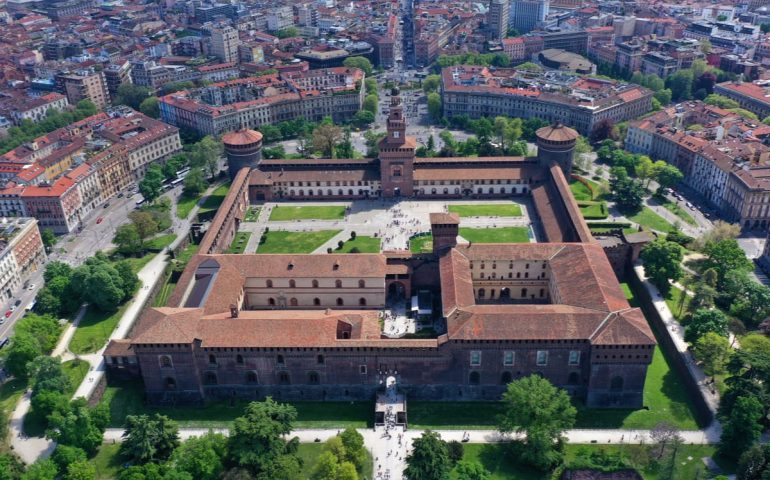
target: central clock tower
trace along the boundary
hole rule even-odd
[[[414,192],[413,175],[416,142],[415,138],[406,136],[406,122],[398,88],[393,88],[391,96],[390,110],[387,122],[387,136],[380,141],[379,148],[380,171],[383,197],[412,196]]]

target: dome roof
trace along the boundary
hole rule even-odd
[[[572,140],[576,140],[579,135],[574,129],[565,126],[559,123],[558,123],[538,129],[536,133],[537,138],[543,140],[560,142]]]
[[[227,145],[247,145],[257,143],[261,141],[263,136],[260,132],[249,129],[242,129],[237,131],[226,133],[222,138],[223,143]]]

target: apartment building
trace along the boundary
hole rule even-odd
[[[14,218],[2,217],[0,221],[0,301],[7,301],[12,299],[15,291],[23,287],[29,275],[42,266],[46,259],[46,254],[36,219],[27,217],[18,217]]]
[[[89,100],[93,103],[100,109],[106,108],[110,103],[110,97],[105,77],[103,72],[99,72],[86,70],[81,70],[74,73],[63,73],[55,75],[55,83],[58,92],[66,95],[69,103],[74,105],[80,101],[85,99]]]

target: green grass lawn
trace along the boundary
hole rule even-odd
[[[569,184],[573,195],[576,201],[589,201],[596,200],[599,194],[599,185],[597,182],[583,178],[585,181],[593,187],[593,192],[584,184],[582,182],[572,179]]]
[[[581,213],[585,219],[598,220],[602,220],[607,218],[608,214],[605,202],[582,201],[578,203]]]
[[[186,219],[201,197],[200,195],[194,196],[189,196],[183,193],[179,198],[177,204],[176,216],[181,219]]]
[[[670,223],[649,208],[644,206],[641,211],[631,216],[627,217],[630,221],[634,222],[650,229],[662,232],[667,232],[673,227]]]
[[[668,201],[662,204],[663,207],[680,218],[686,223],[690,225],[697,226],[697,223],[693,217],[683,208],[679,204],[672,202]]]
[[[341,206],[332,205],[328,206],[275,206],[272,210],[268,221],[285,221],[307,219],[332,220],[343,219],[345,214],[346,206]]]
[[[232,254],[242,254],[245,250],[252,232],[245,231],[243,232],[237,232],[230,246],[225,253]]]
[[[153,301],[153,307],[160,307],[165,306],[168,299],[176,286],[176,282],[172,282],[168,275],[164,284],[161,289],[155,297]]]
[[[244,218],[245,223],[246,222],[257,222],[260,211],[260,207],[249,207]]]
[[[522,210],[520,205],[512,203],[513,204],[471,204],[449,205],[447,211],[454,213],[458,213],[460,217],[488,216],[505,217],[518,217],[522,216]]]
[[[247,402],[238,400],[232,405],[228,402],[212,402],[203,407],[189,406],[163,407],[152,407],[145,404],[142,381],[111,381],[105,391],[102,401],[109,405],[111,416],[110,427],[124,427],[125,416],[157,412],[168,416],[178,422],[180,427],[229,427],[235,418],[242,415]],[[296,407],[299,419],[294,423],[295,428],[365,428],[373,426],[374,408],[373,402],[288,402]]]
[[[134,273],[137,273],[153,259],[157,254],[157,252],[149,252],[140,257],[128,257],[123,259],[129,262]]]
[[[0,385],[0,413],[2,413],[2,418],[9,419],[11,414],[17,403],[27,388],[27,384],[26,380],[18,379],[12,379]],[[8,424],[0,425],[0,452],[6,447],[6,438],[5,433],[7,432]]]
[[[93,458],[89,460],[96,470],[96,480],[112,480],[116,478],[122,469],[122,465],[126,462],[120,457],[120,443],[110,444],[104,443],[99,449],[97,453]]]
[[[529,229],[526,227],[503,227],[501,228],[460,228],[459,232],[461,236],[470,242],[483,243],[529,243]]]
[[[432,252],[433,246],[432,244],[433,240],[432,234],[425,234],[421,235],[418,235],[411,238],[409,244],[411,252],[416,253],[428,253]]]
[[[665,300],[667,305],[674,316],[674,318],[678,320],[687,313],[689,301],[689,297],[684,299],[684,304],[682,304],[684,291],[675,286],[672,286],[669,291]]]
[[[89,363],[83,360],[76,359],[68,361],[62,363],[62,368],[64,372],[70,380],[71,390],[66,393],[73,394],[86,376],[89,370]]]
[[[159,252],[164,248],[168,246],[176,240],[177,236],[173,233],[159,236],[147,241],[145,244],[145,248],[152,251]]]
[[[299,444],[297,454],[302,461],[302,478],[307,479],[312,478],[312,474],[318,458],[324,450],[325,443],[305,443]],[[373,471],[373,460],[370,452],[366,449],[366,459],[362,467],[359,478],[370,478]]]
[[[325,230],[310,232],[300,232],[278,231],[272,230],[263,235],[264,241],[258,246],[257,253],[311,253],[340,232],[340,230]]]
[[[356,248],[358,253],[380,253],[380,238],[376,238],[374,237],[357,235],[355,239],[345,241],[342,247],[335,250],[335,253],[349,253],[354,248]]]
[[[222,203],[228,192],[230,187],[230,182],[227,182],[214,189],[210,195],[205,198],[199,210],[199,213],[204,213],[212,211],[217,210]]]
[[[82,354],[93,353],[100,349],[105,343],[127,309],[129,302],[125,302],[115,313],[104,313],[92,306],[88,307],[86,312],[77,328],[69,345],[70,351],[75,354]]]
[[[175,259],[178,264],[187,264],[191,258],[198,250],[199,245],[191,243],[179,252],[179,253]]]
[[[589,228],[591,233],[597,235],[605,234],[610,232],[615,229],[609,228],[600,228],[602,227],[594,228]],[[622,228],[622,231],[627,235],[639,232],[636,228],[630,227]]]

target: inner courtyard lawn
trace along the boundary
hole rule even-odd
[[[481,216],[508,217],[518,217],[522,216],[522,210],[520,205],[512,203],[510,204],[471,204],[449,205],[447,210],[453,213],[458,213],[460,217],[477,217]]]
[[[225,253],[232,254],[241,254],[244,252],[252,232],[244,231],[242,232],[237,232],[230,246]]]
[[[342,205],[332,205],[328,206],[275,206],[272,210],[268,221],[286,221],[306,219],[332,220],[343,219],[345,214],[346,207]]]
[[[410,247],[410,251],[413,253],[428,253],[432,252],[433,247],[432,245],[433,239],[431,234],[424,234],[422,235],[418,235],[411,238],[409,243]]]
[[[645,206],[641,211],[631,216],[626,217],[631,221],[634,222],[650,229],[662,232],[668,232],[672,227],[672,225],[662,217],[649,208]]]
[[[500,228],[459,228],[460,235],[469,242],[484,243],[529,243],[529,229],[526,227],[504,227]]]
[[[351,250],[356,249],[355,253],[380,253],[380,238],[378,238],[367,236],[356,236],[356,238],[345,241],[342,247],[335,250],[335,253],[351,253]]]
[[[309,232],[272,231],[272,230],[263,235],[263,240],[257,249],[257,253],[311,253],[340,232],[340,230],[325,230]]]

